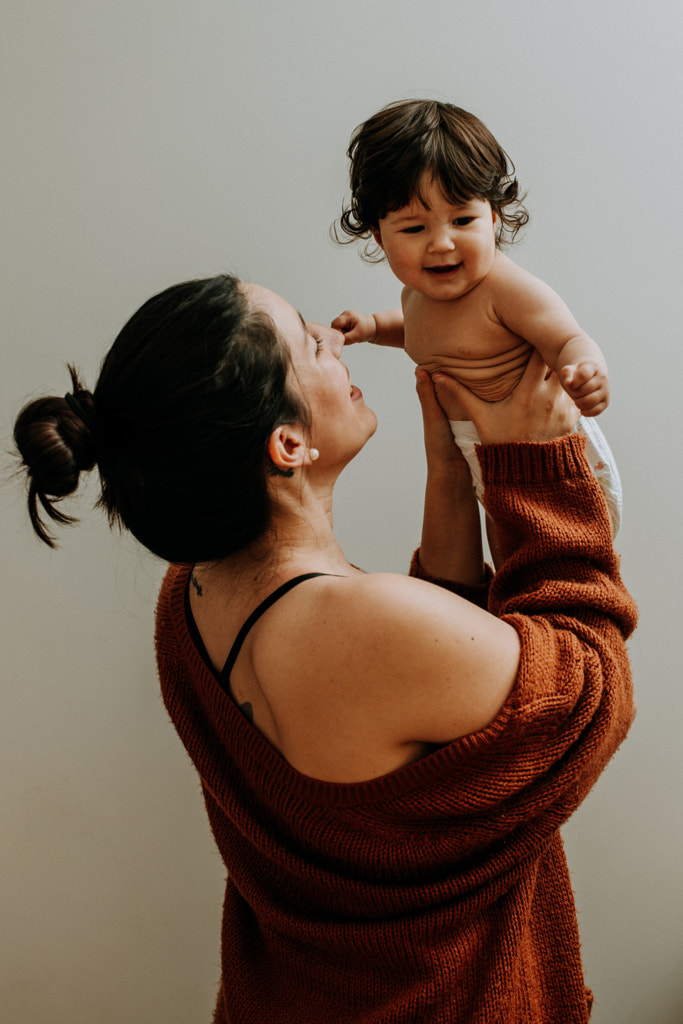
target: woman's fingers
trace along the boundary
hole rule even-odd
[[[425,431],[438,434],[452,438],[446,415],[436,395],[434,382],[426,371],[418,368],[416,372],[416,389],[421,406]]]
[[[437,397],[435,386],[429,373],[419,368],[416,371],[416,389],[421,406],[423,422],[426,454],[429,462],[433,463],[436,458],[441,462],[451,464],[464,461],[460,452],[454,442],[447,415]]]
[[[474,422],[483,443],[500,443],[518,441],[546,441],[570,432],[579,418],[579,411],[561,386],[555,374],[550,372],[539,353],[534,349],[522,378],[511,394],[501,401],[493,403],[482,401],[463,385],[443,373],[433,374],[437,398],[450,419],[467,418]],[[459,406],[466,415],[450,415]]]
[[[438,402],[449,420],[472,420],[471,409],[480,401],[471,391],[455,379],[444,373],[439,372],[431,376]]]

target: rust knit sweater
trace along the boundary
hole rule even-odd
[[[228,872],[222,926],[222,974],[214,1022],[221,1024],[576,1024],[588,1021],[591,997],[584,985],[575,912],[559,827],[582,801],[627,732],[634,713],[625,641],[635,624],[635,608],[620,580],[604,499],[583,455],[583,440],[577,435],[544,445],[493,445],[480,449],[487,509],[496,521],[506,560],[486,590],[450,587],[509,621],[520,634],[522,651],[517,683],[497,718],[483,732],[461,738],[408,767],[366,783],[342,785],[320,782],[295,772],[224,695],[191,639],[183,606],[189,568],[170,566],[158,602],[156,644],[164,702],[201,779],[211,827]],[[422,576],[417,556],[410,571]]]

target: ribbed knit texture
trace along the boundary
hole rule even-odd
[[[523,645],[515,689],[494,722],[480,733],[459,739],[412,765],[373,781],[344,785],[317,781],[293,770],[221,690],[193,643],[183,611],[188,567],[170,567],[162,587],[157,610],[157,655],[164,702],[202,781],[211,827],[228,872],[222,928],[222,971],[214,1024],[586,1024],[591,998],[584,985],[573,897],[558,829],[586,795],[629,728],[634,713],[625,641],[635,625],[635,607],[621,583],[604,499],[582,453],[583,439],[577,435],[545,445],[497,445],[480,448],[487,509],[495,519],[507,560],[488,587],[488,608],[515,626]],[[486,588],[462,588],[462,595],[481,604]],[[416,555],[411,572],[424,577]]]

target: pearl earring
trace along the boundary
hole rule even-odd
[[[319,457],[320,453],[316,448],[311,448],[309,451],[309,456],[312,462],[316,461]]]

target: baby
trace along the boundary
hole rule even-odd
[[[615,535],[621,516],[621,488],[617,469],[607,442],[593,419],[608,406],[609,387],[606,363],[600,348],[579,326],[563,301],[549,286],[517,266],[500,251],[500,244],[512,240],[528,219],[508,157],[482,122],[461,108],[435,101],[409,100],[390,104],[355,130],[349,147],[351,199],[340,220],[341,231],[353,238],[369,239],[364,255],[371,261],[384,258],[403,285],[401,309],[372,314],[345,311],[331,323],[345,334],[346,343],[368,342],[402,348],[424,370],[448,372],[485,400],[495,402],[507,396],[520,379],[535,347],[583,414],[577,428],[587,436],[587,454],[607,500]],[[467,459],[479,498],[483,490],[475,446],[479,439],[472,423],[451,421],[454,438]]]

